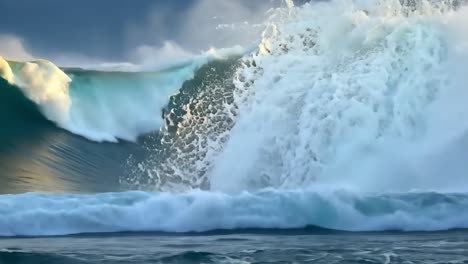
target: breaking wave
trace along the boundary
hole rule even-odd
[[[185,63],[162,70],[141,72],[103,71],[98,71],[78,69],[60,69],[51,62],[43,60],[24,62],[7,61],[0,56],[0,77],[15,88],[20,90],[26,98],[35,103],[42,114],[48,119],[64,129],[94,141],[109,141],[114,142],[120,139],[135,141],[137,137],[148,132],[157,131],[163,123],[162,110],[167,104],[170,96],[178,91],[184,82],[192,78],[200,67],[214,60],[221,60],[234,56],[239,56],[243,51],[239,48],[224,50],[212,50]]]
[[[95,140],[135,139],[138,134],[162,128],[140,141],[146,151],[144,155],[131,155],[127,161],[128,174],[120,180],[125,189],[147,191],[83,195],[24,194],[0,196],[0,236],[56,235],[93,232],[146,231],[181,232],[200,232],[218,229],[265,228],[302,228],[307,226],[350,231],[379,231],[383,230],[430,231],[468,227],[468,184],[466,180],[468,139],[466,72],[468,65],[468,9],[463,1],[336,0],[307,3],[297,8],[290,0],[287,6],[273,10],[257,50],[240,57],[192,63],[157,73],[109,73],[71,70],[66,74],[48,62],[13,63],[0,61],[0,73],[6,81],[18,87],[29,100],[35,103],[46,117],[61,127]]]
[[[457,191],[468,191],[464,175],[468,122],[462,118],[468,113],[468,109],[464,101],[468,94],[464,84],[466,77],[463,71],[468,62],[466,26],[467,8],[459,1],[440,2],[418,1],[410,2],[388,0],[384,1],[338,1],[309,3],[299,7],[291,6],[277,10],[264,33],[258,49],[233,65],[215,73],[211,82],[203,82],[202,92],[190,92],[190,100],[184,101],[179,119],[175,126],[168,126],[157,139],[159,145],[149,146],[153,153],[142,160],[129,160],[134,173],[124,180],[134,186],[159,190],[183,190],[198,188],[229,192],[249,190],[254,191],[265,187],[292,188],[314,185],[348,188],[364,191],[408,191],[418,189]],[[449,181],[440,174],[450,174]],[[329,17],[336,17],[332,23]]]
[[[379,231],[383,230],[420,231],[431,231],[458,228],[468,228],[468,215],[465,210],[468,205],[468,194],[411,193],[401,194],[364,195],[340,191],[332,192],[266,190],[261,192],[230,195],[221,193],[196,191],[183,194],[134,192],[87,195],[55,195],[27,194],[12,196],[0,196],[0,211],[2,215],[0,219],[0,236],[44,236],[83,233],[116,232],[128,231],[137,232],[149,231],[172,232],[201,232],[213,230],[229,230],[253,228],[277,229],[300,228],[310,226],[349,231]]]

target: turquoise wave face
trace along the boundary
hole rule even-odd
[[[100,72],[86,71],[71,71],[67,74],[48,61],[38,61],[25,63],[11,62],[8,69],[5,65],[6,70],[10,70],[13,77],[4,77],[10,79],[10,83],[22,92],[25,97],[35,104],[45,118],[53,122],[59,127],[94,141],[110,141],[114,142],[120,139],[134,142],[139,135],[158,130],[162,124],[161,110],[166,104],[169,96],[177,92],[185,81],[193,77],[195,70],[200,67],[202,62],[194,61],[185,65],[157,72],[135,73]]]
[[[163,125],[162,110],[168,103],[168,99],[171,95],[176,94],[185,82],[193,78],[201,67],[216,61],[222,61],[240,56],[241,49],[233,49],[219,51],[211,50],[202,55],[196,56],[178,65],[158,70],[149,70],[135,66],[128,72],[109,71],[108,72],[78,69],[60,69],[50,61],[42,60],[23,62],[7,61],[0,56],[0,76],[10,84],[20,90],[24,97],[34,103],[47,120],[54,122],[58,127],[91,140],[99,142],[115,142],[119,140],[136,141],[137,137],[150,132],[156,131]]]
[[[97,141],[115,141],[119,139],[134,141],[141,135],[158,130],[163,125],[162,110],[168,103],[168,98],[179,90],[185,81],[192,78],[198,65],[192,64],[182,66],[159,72],[133,73],[124,73],[82,72],[68,73],[72,80],[69,87],[69,91],[72,102],[67,129],[75,133]]]

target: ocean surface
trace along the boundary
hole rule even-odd
[[[189,59],[158,68],[127,64],[85,68],[62,68],[47,60],[20,62],[0,59],[0,263],[387,263],[468,263],[468,138],[466,72],[468,65],[468,9],[464,1],[338,1],[310,1],[297,6],[291,1],[269,11],[269,17],[263,24],[252,26],[263,30],[253,46],[213,49]]]
[[[88,235],[69,237],[6,239],[0,241],[0,263],[20,263],[24,264],[35,263],[43,264],[124,263],[275,263],[425,263],[468,263],[468,240],[466,231],[461,231],[426,233],[375,233],[371,234],[361,233],[356,234],[327,232],[316,232],[308,230],[300,230],[282,231],[278,230],[260,231],[251,230],[244,233],[234,232],[214,232],[207,234],[171,235],[165,234],[119,234],[98,236]]]

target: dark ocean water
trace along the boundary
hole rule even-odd
[[[285,232],[271,231],[247,231],[243,233],[215,233],[197,235],[135,234],[87,235],[68,237],[1,239],[0,244],[0,264],[58,264],[113,263],[255,263],[321,263],[325,264],[342,263],[419,263],[423,264],[438,263],[468,263],[468,231],[458,231],[423,233],[342,233],[316,234],[303,230]]]
[[[123,167],[133,145],[129,143],[115,144],[98,144],[70,134],[49,124],[47,120],[15,120],[3,124],[0,139],[0,193],[45,192],[92,192],[119,191],[119,177],[122,176]]]

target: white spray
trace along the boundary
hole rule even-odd
[[[222,153],[215,161],[211,175],[211,189],[233,192],[247,189],[252,190],[269,186],[280,188],[348,188],[361,191],[405,191],[419,189],[467,190],[468,185],[464,179],[466,148],[459,147],[468,128],[466,99],[467,95],[465,70],[468,65],[466,54],[466,8],[456,7],[454,3],[418,1],[410,5],[391,0],[378,1],[342,1],[320,2],[284,10],[266,31],[258,52],[245,60],[254,60],[257,67],[244,67],[241,71],[242,76],[253,76],[249,81],[254,83],[250,97],[240,107],[239,116]],[[448,153],[455,159],[446,159]]]

